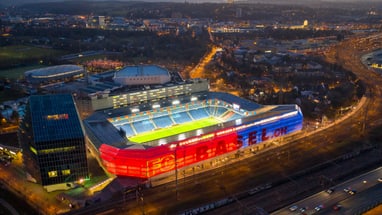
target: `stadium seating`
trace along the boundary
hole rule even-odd
[[[201,108],[197,109],[189,110],[189,112],[191,115],[195,120],[202,119],[208,117],[209,117],[209,115],[205,108]]]
[[[147,131],[151,131],[156,128],[155,127],[150,120],[145,120],[143,121],[133,122],[133,126],[137,132],[138,133],[142,133]]]
[[[153,118],[154,123],[155,123],[158,128],[163,128],[168,127],[174,124],[174,123],[169,116],[160,116],[162,117]]]
[[[136,135],[135,131],[133,129],[130,124],[125,124],[120,127],[125,131],[126,135],[126,137],[132,136]]]
[[[149,119],[149,115],[137,115],[139,116],[135,116],[131,118],[133,122],[137,122]]]
[[[188,112],[179,112],[181,113],[176,113],[171,115],[173,120],[176,122],[174,123],[180,124],[192,121],[192,120],[188,114],[186,113]]]
[[[219,118],[223,121],[228,121],[237,119],[242,117],[242,114],[224,106],[215,101],[210,101],[209,105],[196,104],[180,106],[173,107],[170,109],[164,109],[160,111],[152,111],[149,113],[142,114],[130,115],[128,119],[123,119],[116,122],[114,124],[119,130],[120,126],[126,133],[127,137],[136,135],[136,134],[160,128],[168,127],[176,124],[180,124],[202,119],[213,116]]]

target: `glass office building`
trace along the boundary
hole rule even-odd
[[[28,103],[25,116],[22,122],[20,123],[19,136],[20,145],[23,150],[23,160],[27,175],[29,180],[43,185],[48,191],[71,188],[75,182],[88,176],[88,168],[84,133],[79,116],[72,97],[69,93],[60,95],[41,95],[31,96]]]

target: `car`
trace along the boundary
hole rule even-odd
[[[348,193],[351,189],[349,187],[347,188],[342,189],[344,190],[344,192]]]
[[[351,195],[352,195],[356,194],[356,190],[349,190],[348,194],[349,193]]]
[[[333,210],[338,211],[342,208],[342,205],[338,204],[333,206]]]
[[[323,205],[319,205],[314,208],[316,211],[321,211],[319,210],[323,209]]]
[[[382,182],[382,177],[377,179],[379,180],[377,181]]]
[[[298,206],[296,205],[292,206],[288,209],[291,211],[292,211],[292,212],[297,210],[298,208]]]
[[[302,213],[304,213],[306,210],[306,208],[304,207],[302,207],[298,210]]]
[[[329,194],[332,194],[334,191],[334,189],[332,188],[329,189],[328,188],[325,192]]]

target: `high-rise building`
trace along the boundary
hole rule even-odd
[[[100,28],[104,28],[105,26],[105,16],[99,16],[98,19],[98,24]]]
[[[35,95],[30,97],[26,110],[25,116],[20,124],[19,135],[19,141],[22,149],[24,166],[27,173],[27,179],[40,184],[49,191],[66,189],[70,189],[76,181],[83,179],[88,176],[88,167],[86,154],[85,137],[83,128],[71,94],[63,94],[61,95]]]

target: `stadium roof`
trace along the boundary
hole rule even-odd
[[[123,76],[121,77],[126,77],[145,76],[155,76],[164,75],[169,76],[169,72],[165,69],[161,67],[154,65],[144,65],[140,66],[127,66],[120,70],[115,73],[116,77]]]
[[[240,107],[241,108],[247,111],[252,111],[257,109],[261,107],[261,105],[251,101],[244,99],[240,97],[235,96],[231,94],[220,92],[209,92],[208,95],[209,98],[213,98],[217,99],[222,100],[228,103],[235,104],[239,105]]]
[[[33,76],[33,78],[47,78],[74,73],[78,72],[82,72],[85,70],[84,69],[82,66],[72,65],[67,64],[69,65],[63,65],[47,67],[31,70],[25,72],[24,75],[27,76]]]
[[[30,97],[29,101],[31,113],[31,119],[34,138],[35,142],[47,142],[67,139],[78,138],[83,138],[84,136],[80,120],[77,113],[72,96],[69,94],[56,94],[54,95],[35,95]]]

